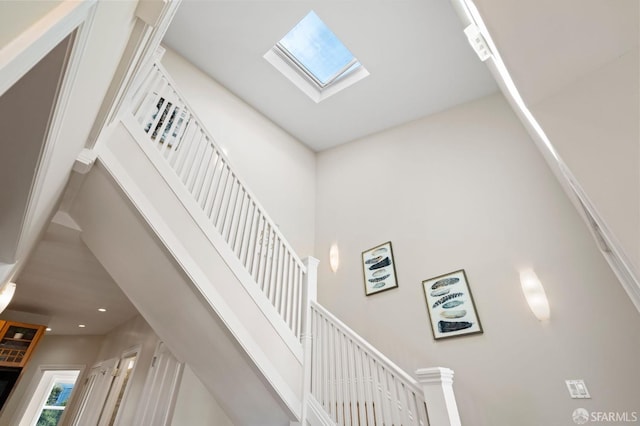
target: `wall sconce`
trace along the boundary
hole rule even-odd
[[[329,261],[331,270],[335,273],[336,273],[339,267],[339,249],[337,243],[335,243],[330,247],[329,256]]]
[[[544,289],[535,272],[531,269],[526,270],[520,271],[520,278],[522,290],[529,306],[531,310],[538,320],[542,321],[550,319],[550,309],[547,297]]]
[[[16,283],[10,282],[5,284],[0,293],[0,314],[4,311],[11,301],[14,295],[16,287]]]

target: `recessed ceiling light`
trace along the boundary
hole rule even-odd
[[[49,327],[47,327],[46,330],[48,332],[53,330]]]
[[[83,324],[79,324],[78,327],[80,328],[84,328],[87,327]]]
[[[98,311],[101,312],[105,312],[107,311],[106,308],[98,308]]]

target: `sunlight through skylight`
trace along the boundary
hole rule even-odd
[[[360,65],[352,54],[322,21],[315,12],[311,11],[288,33],[277,44],[282,48],[297,62],[322,86],[327,85],[337,78],[355,69]]]

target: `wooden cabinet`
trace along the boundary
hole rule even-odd
[[[0,328],[0,366],[19,367],[24,367],[43,334],[45,330],[45,326],[35,325],[10,321],[6,321]]]

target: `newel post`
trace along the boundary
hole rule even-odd
[[[451,369],[440,367],[418,369],[416,372],[417,379],[423,390],[428,412],[430,425],[443,426],[461,426],[461,424],[454,393],[452,385],[454,372]]]
[[[306,426],[308,421],[308,396],[311,391],[312,358],[311,357],[313,336],[311,334],[311,312],[310,307],[312,301],[317,301],[317,271],[319,260],[310,256],[302,260],[306,268],[306,273],[302,288],[302,304],[301,341],[303,348],[303,372],[302,395],[301,419],[300,424]]]
[[[308,334],[309,328],[309,310],[311,301],[317,301],[317,271],[319,263],[319,260],[310,256],[302,260],[302,261],[306,268],[306,273],[302,288],[302,316],[301,331],[302,335]]]

